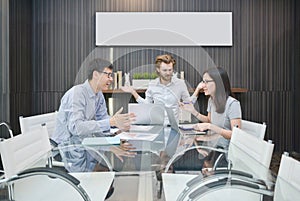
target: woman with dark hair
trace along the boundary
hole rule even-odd
[[[213,133],[219,134],[219,138],[217,142],[217,146],[227,149],[228,147],[232,132],[232,128],[235,126],[239,126],[240,128],[242,115],[241,109],[240,102],[234,98],[232,96],[231,88],[229,78],[227,73],[221,66],[216,68],[211,68],[204,72],[203,77],[203,81],[200,82],[196,89],[195,93],[197,93],[201,90],[203,90],[206,96],[210,96],[208,103],[207,112],[207,116],[199,113],[200,112],[196,111],[192,103],[188,104],[184,103],[180,103],[180,105],[183,109],[188,111],[192,113],[195,117],[201,121],[201,123],[196,124],[194,128],[201,131],[209,130]]]

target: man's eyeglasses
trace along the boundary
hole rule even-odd
[[[202,80],[203,83],[206,84],[210,82],[214,82],[214,80]]]
[[[111,73],[105,72],[100,72],[107,75],[109,79],[110,78],[113,78],[114,77],[114,73],[109,72]]]

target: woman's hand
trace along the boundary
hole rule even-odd
[[[205,86],[204,82],[202,81],[197,85],[197,89],[200,90],[204,88]]]
[[[179,104],[180,108],[189,112],[193,114],[198,112],[196,111],[192,102],[179,102]]]
[[[193,92],[193,96],[198,97],[199,93],[205,86],[205,85],[202,80],[197,86],[195,89],[194,94]]]
[[[195,125],[194,128],[196,130],[203,131],[210,130],[211,126],[211,123],[199,123]]]

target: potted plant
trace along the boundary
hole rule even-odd
[[[138,89],[147,89],[147,88],[149,84],[150,80],[157,78],[157,74],[154,72],[152,73],[144,72],[142,73],[134,73],[132,77],[133,78],[132,83],[133,88]]]

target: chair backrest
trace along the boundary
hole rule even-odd
[[[295,200],[300,197],[300,162],[294,159],[293,158],[283,154],[281,158],[280,167],[279,165],[279,170],[275,186],[274,197],[274,201],[290,201]]]
[[[20,134],[12,138],[7,139],[0,142],[0,151],[5,174],[5,177],[8,178],[27,168],[31,167],[45,156],[45,160],[48,156],[48,152],[50,154],[51,148],[48,136],[47,127],[43,126],[24,134]]]
[[[266,129],[266,124],[264,123],[258,123],[245,120],[242,120],[241,123],[241,129],[254,136],[255,136],[260,139],[263,140],[265,135]]]
[[[262,179],[267,179],[269,175],[269,167],[271,160],[274,147],[274,144],[257,138],[238,128],[233,128],[228,154],[228,158],[232,164],[232,168],[238,170],[245,171],[252,174],[256,177]]]
[[[19,119],[21,131],[21,133],[27,133],[33,130],[38,128],[42,125],[44,125],[47,127],[49,138],[51,137],[54,132],[55,127],[56,123],[57,111],[54,112],[37,115],[26,117],[24,117],[20,116]]]

